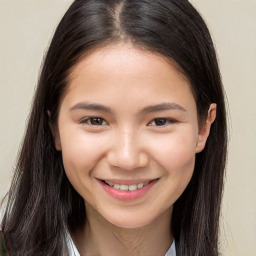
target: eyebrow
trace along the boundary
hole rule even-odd
[[[108,113],[113,113],[113,111],[109,107],[99,104],[93,103],[89,103],[83,102],[81,103],[76,104],[69,110],[71,111],[80,109],[81,110],[85,110],[100,111]]]
[[[156,112],[171,110],[178,110],[183,112],[187,112],[185,108],[184,108],[178,104],[174,103],[159,103],[161,104],[151,105],[146,107],[139,111],[138,114],[142,115],[144,114],[148,114]],[[111,108],[100,104],[94,103],[90,103],[82,102],[76,104],[72,107],[71,107],[70,111],[78,110],[78,109],[83,110],[102,111],[100,112],[112,113],[114,112]]]
[[[159,104],[148,106],[144,108],[140,111],[138,112],[141,114],[147,114],[157,112],[171,110],[178,110],[183,112],[187,112],[185,108],[184,108],[178,104],[174,103],[162,103],[160,104]]]

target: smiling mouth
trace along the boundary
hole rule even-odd
[[[135,191],[142,188],[155,181],[159,179],[154,179],[156,180],[153,180],[141,183],[128,185],[124,184],[116,184],[112,182],[104,180],[101,180],[102,182],[110,187],[112,187],[118,190],[123,191]]]

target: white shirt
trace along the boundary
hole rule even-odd
[[[80,255],[76,247],[73,242],[72,238],[69,235],[68,237],[68,245],[70,253],[70,256],[80,256]],[[175,242],[174,240],[171,246],[166,253],[165,256],[176,256],[175,243]]]

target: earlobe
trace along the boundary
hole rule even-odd
[[[58,129],[57,125],[50,123],[49,125],[51,130],[54,142],[55,147],[57,151],[61,151],[62,150],[60,137],[59,133],[59,129]]]
[[[212,124],[215,120],[216,116],[217,106],[215,103],[212,103],[209,108],[207,117],[204,121],[200,128],[199,127],[198,140],[195,149],[196,153],[198,153],[202,151],[205,147],[206,142],[208,137],[210,133],[210,129]]]

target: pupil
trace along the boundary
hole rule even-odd
[[[93,125],[101,125],[103,121],[102,120],[101,118],[92,118],[91,123]]]
[[[166,124],[166,119],[160,118],[159,118],[155,120],[155,124],[158,126],[162,126]]]

